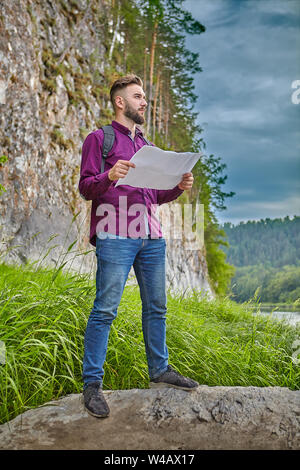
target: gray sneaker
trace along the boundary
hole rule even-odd
[[[150,388],[157,388],[170,387],[177,388],[183,390],[190,391],[196,389],[199,385],[199,383],[187,377],[183,376],[176,371],[168,364],[168,369],[161,375],[157,378],[151,380],[149,384]]]
[[[88,385],[86,389],[84,389],[83,394],[84,404],[87,411],[93,416],[100,418],[104,418],[109,416],[110,410],[108,405],[106,401],[101,387],[98,382],[93,382]]]

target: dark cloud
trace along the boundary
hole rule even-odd
[[[188,36],[187,47],[200,53],[200,65],[204,71],[195,77],[195,91],[198,96],[196,107],[199,123],[204,129],[203,136],[207,146],[206,153],[219,155],[227,166],[228,181],[224,189],[236,191],[236,196],[227,202],[227,210],[217,215],[220,221],[230,220],[234,221],[300,214],[299,184],[300,178],[300,105],[292,103],[291,96],[294,91],[291,86],[294,80],[300,80],[300,2],[296,0],[187,0],[184,5],[207,29],[200,37]]]

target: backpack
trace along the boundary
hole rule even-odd
[[[101,174],[102,172],[103,174],[104,170],[105,161],[109,153],[113,146],[115,138],[115,133],[112,125],[108,125],[100,127],[104,133],[103,149],[102,153],[101,170]],[[152,145],[146,138],[142,137],[144,141],[145,141],[147,145]]]

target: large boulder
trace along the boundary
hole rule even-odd
[[[133,450],[164,449],[173,450],[206,449],[300,449],[300,392],[278,387],[259,388],[255,387],[216,387],[200,386],[197,391],[187,392],[175,389],[138,389],[104,392],[112,412],[108,418],[100,419],[90,416],[84,409],[81,394],[73,394],[33,410],[28,411],[0,427],[0,449],[76,449]]]

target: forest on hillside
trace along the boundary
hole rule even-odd
[[[230,223],[224,223],[223,228],[228,238],[229,246],[224,249],[227,254],[227,261],[237,267],[260,264],[267,265],[274,267],[281,267],[285,265],[297,265],[300,261],[300,216],[288,217],[282,218],[278,218],[272,219],[268,218],[255,221],[240,222],[237,226]]]
[[[300,299],[300,217],[296,215],[292,218],[288,217],[272,219],[268,218],[257,221],[240,222],[237,226],[226,222],[222,227],[226,234],[229,246],[223,248],[227,255],[227,261],[235,267],[235,274],[232,279],[231,288],[235,300],[242,302],[249,300],[256,294],[261,302],[272,303],[293,303]]]

